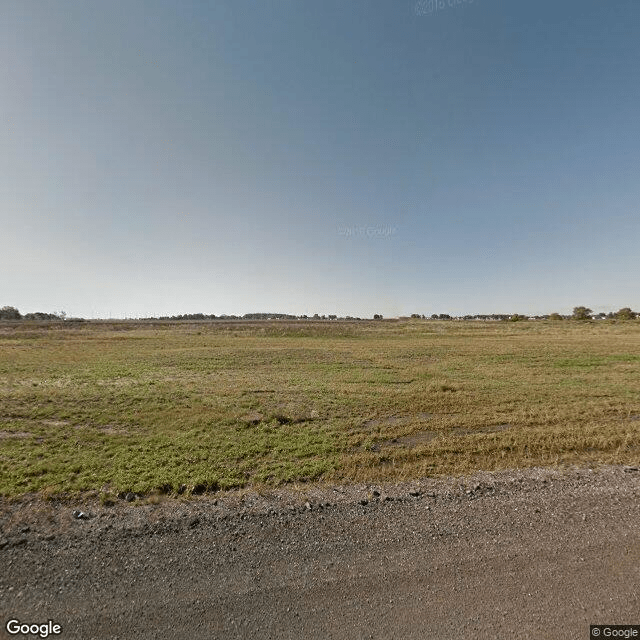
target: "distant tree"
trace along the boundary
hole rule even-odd
[[[578,306],[573,309],[573,313],[572,318],[576,320],[587,320],[591,318],[592,310],[586,307],[582,306]]]
[[[629,308],[622,308],[617,311],[615,317],[620,320],[632,320],[636,318],[637,314]]]
[[[32,313],[28,313],[22,316],[22,319],[27,320],[47,321],[48,320],[59,320],[60,318],[58,315],[50,313],[38,312],[34,312]]]
[[[383,318],[384,317],[380,314],[374,314],[373,319],[376,320],[382,320]]]
[[[5,320],[20,320],[22,316],[21,315],[17,308],[9,306],[5,306],[0,309],[0,319]]]
[[[413,319],[424,317],[417,313],[413,313],[412,315],[411,313],[411,318],[415,318]]]
[[[549,320],[555,321],[559,321],[563,320],[562,316],[558,313],[556,312],[554,312],[549,315]]]

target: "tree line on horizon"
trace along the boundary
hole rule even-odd
[[[66,319],[66,314],[64,311],[57,313],[51,313],[39,312],[29,313],[22,315],[17,308],[10,306],[5,306],[0,309],[0,320],[62,320]]]
[[[213,314],[194,313],[169,316],[138,318],[138,320],[145,320],[152,321],[157,320],[168,321],[191,320],[341,320],[366,320],[366,318],[348,316],[340,317],[334,314],[324,315],[316,314],[312,316],[277,313],[247,313],[242,316],[225,314],[217,316]],[[591,309],[583,306],[574,307],[572,315],[563,315],[555,312],[551,314],[532,316],[533,320],[602,320],[606,319],[627,320],[632,320],[640,317],[640,312],[633,311],[629,306],[622,308],[615,312],[595,314]],[[482,314],[458,316],[452,316],[448,314],[433,314],[428,317],[423,314],[414,313],[409,317],[413,319],[438,320],[468,320],[519,321],[530,320],[529,316],[518,314]],[[67,320],[67,314],[63,311],[56,313],[35,312],[22,315],[17,308],[10,306],[0,307],[0,320],[35,320],[40,321]],[[373,320],[383,320],[383,315],[374,313]],[[70,318],[70,320],[85,320],[82,318]]]

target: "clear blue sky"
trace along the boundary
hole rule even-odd
[[[25,312],[62,310],[83,317],[131,317],[193,312],[239,314],[268,311],[302,314],[374,315],[568,312],[576,304],[607,311],[628,306],[640,311],[640,3],[636,0],[536,0],[439,0],[437,11],[429,1],[167,0],[3,0],[0,24],[0,300]]]

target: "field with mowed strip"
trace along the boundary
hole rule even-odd
[[[618,322],[607,321],[447,322],[413,320],[365,322],[320,321],[190,322],[180,323],[118,322],[0,323],[0,496],[16,496],[35,491],[47,496],[89,491],[111,496],[121,492],[187,494],[213,490],[316,480],[336,482],[391,480],[538,465],[621,463],[640,463],[640,321]]]

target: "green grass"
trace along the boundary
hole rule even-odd
[[[556,463],[639,463],[640,449],[640,322],[524,322],[514,323],[417,321],[400,322],[104,323],[0,323],[0,495],[15,497],[33,491],[51,495],[88,491],[175,492],[186,485],[187,492],[324,479],[335,482],[394,479]]]

